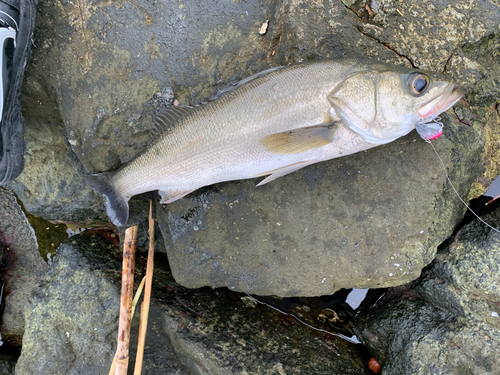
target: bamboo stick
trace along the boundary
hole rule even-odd
[[[146,276],[146,281],[144,293],[144,299],[141,308],[139,331],[139,338],[134,371],[134,375],[141,375],[146,334],[147,327],[151,293],[154,262],[154,221],[152,217],[152,201],[150,201],[149,226],[149,243]]]
[[[133,291],[133,286],[135,259],[135,255],[137,235],[137,226],[127,228],[125,234],[123,260],[121,297],[119,325],[118,332],[118,340],[116,356],[116,360],[115,375],[127,375],[129,352],[130,327]]]

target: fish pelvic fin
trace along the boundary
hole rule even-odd
[[[268,152],[284,155],[287,154],[295,154],[307,151],[324,146],[333,141],[335,132],[339,123],[335,122],[334,123],[324,124],[301,128],[269,135],[261,139],[261,143]]]
[[[315,162],[313,161],[302,161],[304,162],[299,162],[286,166],[270,171],[256,175],[251,177],[259,177],[265,175],[269,175],[263,180],[255,186],[261,186],[270,182],[278,178],[298,170]]]
[[[106,208],[107,214],[111,221],[117,226],[122,226],[126,224],[128,220],[129,212],[128,197],[124,197],[117,193],[112,184],[112,178],[113,172],[96,174],[85,176],[86,179],[93,189],[103,195],[106,199]]]

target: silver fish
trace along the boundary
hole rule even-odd
[[[153,140],[142,153],[116,171],[86,176],[91,186],[107,198],[107,214],[115,225],[126,225],[129,212],[128,202],[131,196],[158,189],[163,204],[171,203],[201,187],[225,181],[267,176],[258,186],[314,163],[351,154],[390,142],[410,132],[418,121],[419,125],[433,124],[435,117],[455,104],[464,94],[464,90],[453,83],[451,79],[443,75],[370,61],[342,59],[301,64],[293,66],[274,68],[254,75],[221,92],[215,100],[197,108],[173,107],[157,114],[152,130]]]

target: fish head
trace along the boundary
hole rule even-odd
[[[426,139],[436,138],[441,134],[434,121],[437,116],[451,107],[464,95],[465,91],[459,87],[447,76],[415,69],[382,65],[357,71],[353,68],[342,82],[328,95],[328,99],[332,105],[331,115],[340,118],[347,127],[367,142],[375,144],[383,144],[388,143],[408,133],[415,128],[417,122],[426,133]]]

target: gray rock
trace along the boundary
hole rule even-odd
[[[143,361],[142,373],[150,375],[194,375],[182,366],[177,356],[185,356],[193,353],[184,353],[172,344],[165,330],[165,319],[164,306],[153,299],[149,309],[148,326],[146,336],[146,344],[144,352]],[[131,329],[129,374],[133,374],[133,370],[135,365],[138,336],[139,319],[140,315],[139,310],[137,310],[136,317],[133,321]]]
[[[2,317],[1,336],[3,342],[15,347],[20,348],[25,328],[24,312],[26,303],[31,294],[43,277],[48,267],[38,252],[38,246],[35,234],[25,215],[12,192],[2,187],[0,191],[0,247],[2,251],[2,276],[4,280],[4,299],[5,306]]]
[[[58,254],[40,288],[25,310],[26,329],[24,334],[22,351],[16,367],[16,374],[107,374],[116,348],[118,314],[120,297],[119,284],[120,272],[120,261],[109,257],[118,249],[97,235],[85,234],[70,238],[70,242],[60,246]]]
[[[67,140],[63,137],[64,129],[55,102],[34,82],[32,77],[28,77],[25,82],[26,92],[23,99],[23,106],[30,109],[24,115],[27,126],[25,138],[26,143],[25,166],[24,170],[18,178],[10,185],[12,189],[23,203],[27,212],[54,222],[77,223],[82,226],[89,226],[96,221],[101,222],[105,220],[106,215],[102,206],[99,195],[89,187],[83,177],[83,172],[81,164],[68,146]],[[39,91],[30,92],[36,89]]]
[[[449,63],[465,43],[474,43],[489,35],[497,28],[500,9],[498,3],[494,1],[483,1],[472,4],[466,0],[446,1],[433,1],[425,0],[417,3],[410,1],[401,1],[396,3],[392,1],[383,0],[371,3],[368,9],[363,1],[357,1],[348,6],[359,17],[357,25],[365,35],[381,43],[387,43],[389,48],[397,54],[411,61],[412,65],[428,70],[443,71]]]
[[[444,117],[445,135],[434,143],[462,197],[478,196],[498,173],[499,121],[495,106],[499,91],[500,63],[497,59],[499,11],[496,1],[464,2],[371,2],[366,9],[366,1],[304,1],[233,2],[131,1],[55,2],[39,0],[35,48],[23,89],[27,134],[26,168],[12,186],[28,211],[47,219],[88,225],[107,221],[102,198],[85,183],[82,174],[111,170],[134,157],[146,143],[153,113],[176,99],[183,104],[201,104],[219,90],[240,79],[270,67],[314,59],[360,55],[384,61],[443,71],[455,76],[469,91],[465,101]],[[293,295],[329,294],[342,287],[391,286],[413,280],[434,257],[437,245],[450,234],[463,212],[428,145],[412,134],[394,143],[355,156],[315,165],[256,189],[254,180],[226,183],[206,188],[166,208],[156,207],[175,277],[187,286],[222,285],[262,294]],[[152,373],[182,374],[225,373],[330,373],[334,370],[359,374],[368,371],[355,348],[309,330],[260,305],[254,308],[243,305],[240,296],[219,290],[188,291],[173,283],[166,270],[157,264],[155,298],[148,337],[153,338],[144,367]],[[26,311],[27,328],[17,373],[107,373],[116,340],[118,277],[120,264],[105,257],[121,252],[84,234],[65,245],[37,297]],[[489,316],[498,303],[489,282],[473,288],[465,277],[453,280],[410,295],[430,302],[400,301],[411,321],[404,333],[412,338],[424,337],[422,358],[404,354],[425,369],[426,363],[444,361],[450,370],[468,350],[487,371],[489,354],[497,352],[497,342],[484,340],[482,333],[497,335],[496,317]],[[409,365],[389,361],[388,349],[375,343],[382,334],[366,341],[388,369],[407,370]],[[148,195],[131,199],[131,223],[142,222],[146,214]],[[485,274],[497,263],[479,257],[470,263]],[[460,343],[448,352],[460,358],[456,362],[433,336]],[[458,293],[463,289],[481,297],[470,301]],[[445,280],[453,266],[434,272]],[[331,353],[354,357],[346,365]],[[266,35],[257,32],[265,20],[270,20]],[[483,343],[485,356],[467,339]],[[444,309],[438,300],[449,300]]]
[[[143,367],[143,373],[180,375],[223,374],[327,374],[334,370],[346,374],[368,374],[365,355],[360,346],[324,332],[317,331],[264,305],[255,303],[247,296],[233,293],[226,289],[189,290],[175,283],[169,271],[165,255],[156,254],[152,297]],[[26,309],[26,328],[21,356],[16,367],[16,374],[107,374],[116,346],[118,322],[121,266],[120,251],[107,241],[106,232],[93,231],[71,237],[68,243],[62,245],[42,285]],[[331,331],[331,325],[318,321],[321,308],[304,306],[304,301],[298,308],[294,307],[291,312],[309,324],[321,329]],[[132,324],[129,374],[134,367],[139,311],[138,307]],[[138,253],[136,259],[136,285],[144,274],[146,261],[143,253]],[[353,321],[337,306],[330,306],[328,310],[330,314]]]
[[[23,342],[22,352],[16,367],[16,374],[108,374],[116,348],[120,296],[121,274],[121,252],[109,239],[110,231],[88,231],[72,237],[67,243],[61,245],[45,279],[25,311],[27,324]],[[178,364],[168,339],[163,330],[163,315],[160,305],[153,303],[148,324],[146,351],[145,350],[143,373],[154,374],[186,374]],[[131,346],[131,362],[128,368],[133,370],[137,338],[139,309],[132,323]],[[137,258],[136,282],[144,272],[145,258]],[[162,268],[157,266],[156,278],[161,278]],[[162,289],[157,283],[157,291]]]
[[[121,4],[100,1],[80,4],[65,2],[61,5],[48,1],[39,1],[38,6],[36,45],[23,89],[25,106],[30,108],[31,116],[27,115],[28,150],[25,173],[14,183],[14,188],[28,210],[45,219],[84,223],[106,221],[102,197],[98,196],[82,179],[83,174],[113,169],[135,156],[146,144],[155,109],[173,103],[173,85],[178,99],[185,104],[198,103],[214,94],[213,86],[222,87],[228,79],[237,75],[247,75],[270,66],[263,61],[263,39],[258,33],[258,25],[271,14],[272,3],[222,3],[215,1],[202,3],[190,2],[148,2],[132,1]],[[134,202],[132,202],[132,223],[134,220]]]
[[[500,258],[500,235],[476,220],[460,230],[456,237],[436,258],[424,271],[421,278],[406,286],[392,289],[372,307],[365,305],[358,314],[358,332],[364,342],[383,364],[384,374],[488,374],[498,374],[500,347],[500,320],[499,316],[500,296],[500,274],[499,270]],[[485,217],[486,221],[498,228],[500,224],[500,211]]]
[[[11,358],[13,357],[9,358],[1,358],[0,361],[0,375],[10,375],[14,374],[16,362],[17,358]]]
[[[254,374],[258,375],[271,374],[369,374],[366,360],[363,356],[362,348],[337,337],[330,336],[324,332],[318,332],[305,325],[266,306],[254,303],[246,296],[229,292],[225,289],[211,290],[206,288],[199,290],[178,290],[176,294],[178,303],[164,305],[164,328],[176,352],[176,356],[189,373],[202,375],[215,374]],[[308,306],[303,306],[292,312],[313,326],[332,331],[320,323],[317,316],[312,315],[312,320],[308,321],[307,316]]]

